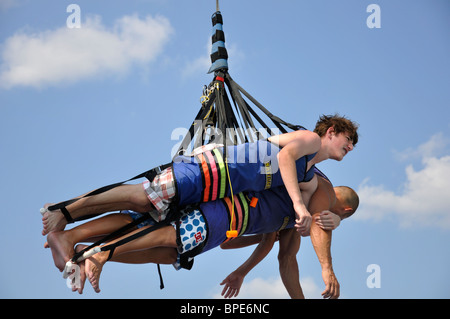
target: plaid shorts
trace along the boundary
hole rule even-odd
[[[167,214],[167,210],[176,193],[176,189],[174,177],[172,170],[172,167],[168,167],[155,177],[152,182],[147,180],[142,183],[143,187],[147,194],[148,198],[152,204],[157,210],[149,213],[156,221],[161,221],[165,219]]]

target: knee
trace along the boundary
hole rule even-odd
[[[152,210],[152,206],[149,200],[145,191],[140,184],[136,184],[138,185],[132,185],[132,188],[129,189],[128,199],[129,203],[133,206],[133,210],[137,212],[144,213],[149,211]]]
[[[296,254],[293,253],[289,251],[284,250],[280,250],[278,255],[278,259],[279,265],[283,267],[291,263],[292,263],[293,260],[296,260]]]

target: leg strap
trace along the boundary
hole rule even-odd
[[[100,194],[131,181],[142,178],[147,178],[151,182],[155,177],[157,175],[163,170],[169,167],[171,163],[163,165],[154,168],[148,171],[142,173],[134,177],[122,182],[116,183],[106,186],[102,187],[91,192],[81,197],[65,201],[48,207],[48,211],[54,211],[60,209],[68,223],[73,223],[74,221],[78,221],[83,220],[87,218],[95,217],[97,215],[92,215],[79,218],[73,219],[70,214],[66,207],[74,203],[82,198],[84,198]]]
[[[67,223],[71,224],[69,223],[74,223],[74,221],[70,214],[66,208],[66,207],[62,206],[64,207],[61,207],[60,209],[64,216],[67,222]]]

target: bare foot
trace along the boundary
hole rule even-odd
[[[53,204],[45,204],[44,206],[45,212],[42,213],[42,218],[43,228],[42,235],[44,236],[48,234],[53,231],[60,231],[64,230],[66,225],[67,225],[67,222],[64,216],[60,210],[50,211],[47,210],[48,207],[52,205]]]
[[[86,279],[85,268],[85,261],[83,260],[77,264],[79,267],[79,277],[74,277],[72,281],[72,290],[73,292],[78,291],[79,294],[82,294],[83,292]],[[77,253],[86,248],[88,246],[86,245],[80,244],[75,247],[75,252]]]
[[[47,237],[47,243],[43,246],[46,248],[51,248],[53,260],[56,267],[62,272],[64,269],[67,262],[71,259],[74,254],[73,244],[69,241],[65,232],[61,231],[52,231]]]
[[[106,263],[109,252],[101,252],[92,256],[85,260],[85,271],[87,279],[88,279],[92,286],[95,292],[99,293],[100,292],[99,283],[100,275],[104,264]]]

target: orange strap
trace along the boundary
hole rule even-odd
[[[205,181],[204,194],[204,196],[203,201],[206,202],[209,200],[209,195],[211,183],[211,179],[208,167],[208,165],[203,155],[204,154],[199,154],[198,156],[200,160],[201,160],[203,173]]]

